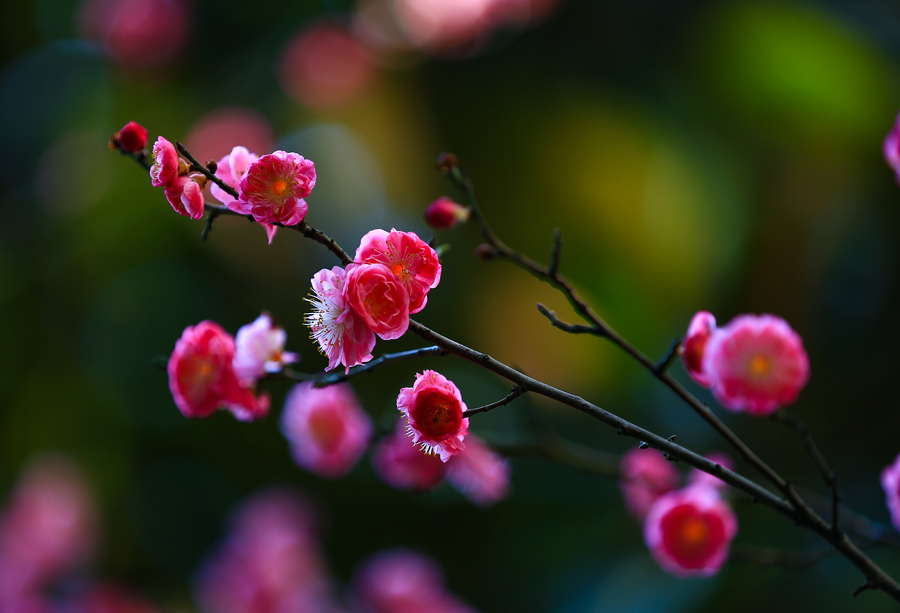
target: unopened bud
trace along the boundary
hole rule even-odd
[[[146,128],[134,121],[129,121],[116,135],[116,141],[122,150],[129,153],[135,153],[141,151],[146,147],[148,138],[148,132]]]
[[[427,207],[424,213],[425,222],[430,227],[436,230],[440,230],[452,228],[458,223],[467,221],[470,215],[470,210],[463,206],[446,197],[441,197],[436,200]]]
[[[499,254],[497,250],[493,246],[486,244],[482,244],[475,248],[474,252],[476,256],[485,261],[490,260],[496,258]]]
[[[436,163],[438,170],[445,174],[450,173],[458,164],[458,159],[455,154],[448,152],[444,152],[438,155]]]
[[[215,174],[217,170],[217,164],[218,164],[216,160],[213,159],[208,161],[206,166],[211,173]]]

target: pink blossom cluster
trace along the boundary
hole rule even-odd
[[[477,506],[488,507],[505,498],[509,491],[510,467],[507,460],[492,450],[483,440],[471,433],[467,436],[465,449],[448,459],[446,463],[442,462],[439,456],[427,453],[412,443],[406,432],[406,420],[401,419],[395,432],[380,440],[372,451],[371,460],[374,471],[386,484],[394,489],[417,492],[431,491],[446,479],[455,488]]]
[[[205,208],[205,201],[202,193],[208,179],[199,173],[189,173],[189,165],[180,158],[173,144],[160,135],[154,145],[151,154],[153,161],[150,171],[151,183],[154,187],[163,187],[166,198],[175,211],[196,220],[202,218]]]
[[[809,379],[809,360],[800,337],[782,318],[772,315],[739,315],[725,326],[719,328],[713,315],[702,310],[693,317],[683,343],[682,358],[691,377],[702,386],[710,388],[718,402],[729,410],[757,415],[766,415],[794,402]]]
[[[629,510],[644,526],[644,539],[653,556],[664,570],[676,576],[707,576],[717,573],[727,559],[730,545],[737,531],[737,520],[727,501],[721,496],[725,483],[711,475],[695,469],[690,474],[687,486],[678,489],[680,475],[670,462],[655,450],[638,448],[628,452],[622,457],[620,487]],[[728,468],[732,467],[730,459],[722,454],[710,454],[709,459]]]
[[[169,359],[167,367],[170,391],[179,410],[188,418],[206,418],[222,407],[232,412],[239,421],[249,421],[263,417],[268,413],[270,401],[268,394],[256,395],[257,381],[267,373],[278,372],[283,366],[298,361],[299,355],[284,351],[286,335],[283,329],[276,325],[269,314],[264,313],[256,320],[238,330],[237,341],[215,322],[205,321],[185,329]]]
[[[434,249],[412,232],[403,232],[393,229],[389,232],[379,229],[368,232],[362,239],[353,262],[345,268],[336,267],[318,271],[311,280],[312,294],[308,300],[315,310],[306,316],[306,322],[322,353],[328,357],[328,371],[342,364],[348,372],[350,367],[370,361],[377,336],[385,340],[393,340],[403,335],[409,326],[409,315],[423,310],[427,301],[427,293],[439,284],[442,267]]]

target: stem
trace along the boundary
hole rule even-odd
[[[470,409],[463,412],[463,417],[466,418],[479,413],[487,412],[495,408],[509,404],[511,402],[527,391],[526,389],[520,386],[515,386],[507,396],[502,399],[490,404],[479,407],[474,409]]]
[[[435,346],[422,348],[387,354],[381,356],[363,365],[357,366],[344,373],[318,374],[312,374],[302,373],[287,369],[283,371],[284,377],[298,381],[313,381],[315,387],[324,387],[346,381],[358,375],[369,372],[383,364],[394,362],[405,361],[428,355],[445,356],[450,354],[439,347]]]

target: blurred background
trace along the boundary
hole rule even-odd
[[[447,586],[473,609],[488,612],[658,611],[888,611],[895,605],[877,592],[849,598],[863,578],[841,557],[798,570],[731,562],[713,579],[678,580],[663,573],[646,552],[639,525],[626,513],[616,482],[537,458],[513,458],[511,496],[489,509],[477,508],[447,485],[420,496],[387,488],[364,459],[342,480],[326,481],[295,467],[276,420],[289,384],[270,382],[274,413],[261,423],[240,423],[225,413],[190,422],[177,411],[155,358],[168,355],[185,327],[210,318],[232,333],[266,309],[288,330],[287,348],[304,356],[299,368],[312,373],[325,367],[303,324],[311,274],[337,264],[323,248],[284,230],[267,246],[263,230],[238,218],[220,217],[206,243],[199,236],[203,224],[175,214],[139,166],[107,148],[109,135],[134,119],[156,136],[185,142],[200,160],[219,158],[241,143],[260,155],[281,147],[314,160],[319,175],[306,220],[352,250],[368,229],[397,227],[431,238],[421,213],[439,195],[459,196],[433,166],[439,151],[454,151],[474,183],[485,214],[504,241],[540,261],[547,261],[554,227],[563,230],[562,272],[612,326],[653,358],[661,356],[697,310],[711,310],[722,324],[742,312],[779,314],[799,332],[810,355],[812,378],[792,410],[810,425],[823,452],[841,472],[846,504],[881,522],[890,522],[877,475],[900,451],[896,356],[900,341],[898,254],[900,188],[880,148],[900,106],[900,8],[888,0],[783,2],[536,0],[385,0],[243,3],[226,0],[27,0],[6,5],[0,28],[0,184],[4,222],[0,226],[0,390],[0,498],[7,506],[25,470],[50,466],[94,505],[97,520],[76,575],[113,581],[163,611],[199,611],[196,572],[227,532],[226,520],[241,501],[270,486],[297,488],[315,511],[317,547],[336,591],[350,584],[358,566],[380,549],[401,546],[430,555],[443,569]],[[621,353],[598,339],[569,336],[550,327],[533,306],[541,301],[570,321],[575,317],[555,292],[503,262],[482,262],[471,253],[480,242],[474,226],[437,233],[437,243],[449,243],[441,283],[418,318],[424,324],[698,451],[728,451],[703,421]],[[616,455],[633,443],[570,409],[524,398],[472,421],[472,430],[491,442],[512,442],[551,432]],[[422,368],[435,368],[455,381],[471,408],[506,395],[505,382],[453,357],[389,365],[353,385],[380,433],[391,431],[397,394]],[[810,492],[827,493],[795,436],[776,423],[726,413],[675,364],[673,371],[784,476]],[[741,545],[801,549],[818,544],[809,533],[735,495]],[[870,553],[897,578],[900,551],[877,548]],[[424,345],[409,336],[376,346],[376,354]]]

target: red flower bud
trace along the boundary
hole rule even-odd
[[[471,211],[447,197],[441,197],[436,200],[427,207],[424,214],[426,224],[430,227],[436,230],[448,229],[454,227],[457,223],[467,221]]]
[[[134,121],[130,121],[116,134],[116,139],[119,146],[122,150],[129,153],[133,153],[141,151],[145,148],[148,140],[148,132],[146,128]]]

